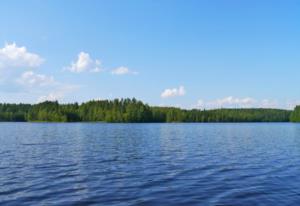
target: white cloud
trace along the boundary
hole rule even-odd
[[[290,100],[286,101],[286,108],[289,109],[293,110],[296,106],[300,105],[300,100]]]
[[[122,66],[120,67],[119,67],[115,69],[113,69],[111,73],[114,75],[119,75],[132,74],[136,74],[138,73],[130,70],[129,69],[129,68]]]
[[[276,100],[262,99],[264,100],[257,100],[253,98],[248,97],[242,98],[236,98],[232,96],[231,96],[220,99],[212,100],[210,101],[198,100],[196,107],[198,108],[205,109],[225,108],[279,108],[280,106]]]
[[[60,85],[60,87],[56,88],[57,89],[53,91],[48,93],[47,95],[43,95],[38,98],[38,102],[49,101],[56,101],[63,100],[63,99],[66,95],[66,94],[70,93],[79,88],[79,86],[73,85]]]
[[[9,100],[9,95],[13,95],[17,96],[10,99],[18,99],[22,96],[23,101],[33,101],[39,98],[39,101],[48,100],[65,100],[66,95],[73,92],[76,89],[80,87],[63,82],[56,81],[53,76],[37,73],[31,69],[41,65],[44,61],[38,54],[32,53],[27,50],[26,47],[18,47],[15,42],[11,44],[7,44],[2,48],[0,48],[0,81],[2,96],[7,95]],[[86,69],[91,72],[100,72],[100,60],[92,60],[89,55],[81,54],[78,61],[72,66],[80,69]],[[11,69],[16,67],[21,69]]]
[[[64,97],[64,93],[63,93],[59,91],[55,91],[57,92],[52,92],[47,95],[40,96],[38,99],[38,102],[51,101],[56,101],[60,100]]]
[[[258,105],[259,107],[264,108],[277,108],[279,107],[279,103],[275,100],[264,99],[260,101]]]
[[[17,82],[20,84],[28,86],[47,86],[55,84],[55,81],[53,77],[52,76],[48,76],[41,74],[37,74],[32,71],[26,71],[28,72],[24,72],[18,80],[17,78]]]
[[[248,107],[252,105],[257,101],[253,99],[248,97],[244,98],[235,98],[231,96],[220,99],[218,99],[210,104],[215,104],[215,106],[220,107]]]
[[[161,94],[162,99],[163,98],[167,98],[179,96],[184,96],[186,93],[185,88],[182,86],[178,87],[180,88],[165,89]]]
[[[100,72],[105,71],[102,67],[100,60],[96,59],[95,60],[91,58],[89,54],[84,52],[80,52],[78,55],[77,59],[74,63],[73,61],[70,66],[66,67],[64,67],[64,70],[66,70],[77,73],[88,72]],[[123,66],[121,66],[114,69],[111,69],[111,74],[116,75],[134,74],[138,74],[138,72],[132,71],[127,67]]]
[[[44,61],[38,54],[31,53],[27,51],[26,47],[18,47],[15,42],[11,44],[7,44],[2,48],[0,48],[0,68],[22,67],[27,67],[32,68],[40,66]]]
[[[220,99],[218,99],[210,101],[198,100],[197,107],[200,108],[204,109],[223,108],[241,108],[252,107],[256,102],[256,100],[252,98],[248,97],[244,98],[236,98],[231,96]]]
[[[65,69],[70,71],[72,72],[79,73],[88,71],[89,72],[100,72],[102,71],[101,67],[101,63],[100,60],[93,60],[88,53],[82,52],[80,52],[76,61],[77,62],[72,62],[70,66],[65,68]]]

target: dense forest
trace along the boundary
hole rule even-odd
[[[102,122],[286,122],[291,121],[295,122],[300,121],[300,106],[296,107],[294,111],[275,109],[225,109],[203,110],[191,109],[193,110],[188,110],[172,107],[152,107],[142,102],[135,99],[116,99],[114,100],[107,100],[95,101],[95,100],[80,104],[76,103],[70,104],[60,104],[56,101],[52,102],[48,101],[33,105],[29,104],[0,104],[0,121],[16,121],[45,122]]]
[[[293,122],[300,122],[300,106],[296,106],[293,112],[291,113],[290,117],[290,121]]]

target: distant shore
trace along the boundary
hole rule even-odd
[[[60,104],[56,101],[48,101],[36,104],[0,104],[0,122],[80,122],[125,123],[156,123],[171,122],[194,123],[201,122],[205,123],[218,122],[222,123],[247,122],[296,122],[300,121],[300,107],[296,107],[293,111],[281,109],[254,108],[240,109],[241,108],[231,109],[219,109],[205,110],[193,109],[189,110],[172,107],[162,107],[150,106],[133,98],[134,99],[125,99],[105,100],[97,101],[93,100],[80,104],[76,103],[68,104]]]

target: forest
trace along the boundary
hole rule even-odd
[[[165,122],[290,122],[300,122],[300,106],[297,106],[294,111],[278,109],[265,109],[261,108],[245,109],[224,109],[202,110],[195,109],[189,110],[172,107],[154,107],[146,104],[133,98],[133,99],[98,100],[94,100],[80,104],[76,103],[68,104],[60,104],[56,101],[47,101],[36,104],[0,104],[0,121],[13,122],[105,122],[126,123],[135,122],[137,123],[156,122],[160,123]]]
[[[290,121],[293,122],[300,122],[300,106],[296,106],[293,112],[291,113],[290,117]]]

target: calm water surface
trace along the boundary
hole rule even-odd
[[[0,205],[153,205],[241,205],[245,206],[262,205],[300,205],[300,124],[284,123],[202,124],[122,124],[80,123],[68,124],[34,123],[0,123]]]

